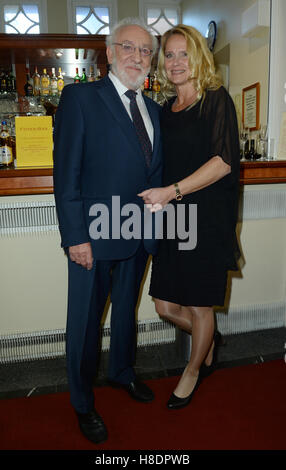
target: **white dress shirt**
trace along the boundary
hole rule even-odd
[[[154,131],[153,126],[147,109],[143,98],[141,89],[140,88],[136,90],[137,94],[136,97],[136,101],[144,122],[145,127],[151,142],[153,149]],[[108,76],[112,82],[116,89],[131,119],[132,117],[130,111],[130,102],[129,98],[124,93],[129,89],[124,85],[123,85],[119,79],[110,70]]]

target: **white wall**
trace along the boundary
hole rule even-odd
[[[286,33],[285,25],[286,13],[286,4],[285,0],[272,0],[272,21],[274,26],[271,30],[271,51],[270,74],[269,108],[269,136],[274,139],[274,155],[279,159],[286,159],[286,151],[285,136],[283,146],[280,147],[280,139],[283,133],[281,129],[282,114],[286,112],[286,64],[285,55]]]

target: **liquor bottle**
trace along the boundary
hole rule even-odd
[[[82,75],[80,79],[81,83],[87,82],[87,78],[85,70],[85,68],[83,68],[83,70]]]
[[[1,90],[1,94],[3,94],[7,92],[7,80],[6,73],[3,71],[2,71],[0,80],[1,80],[0,88]]]
[[[149,73],[149,95],[152,95],[153,83],[153,78]]]
[[[64,79],[62,73],[61,67],[59,67],[59,71],[57,79],[57,83],[58,95],[60,96],[64,87]]]
[[[100,80],[101,78],[101,73],[99,67],[97,70],[96,81]]]
[[[146,93],[149,89],[149,75],[145,77],[144,84],[144,90]]]
[[[41,88],[41,95],[44,96],[48,96],[50,93],[50,78],[47,72],[46,68],[44,68],[43,71],[43,73],[40,78]]]
[[[33,96],[33,87],[31,83],[31,79],[30,76],[29,71],[30,70],[26,69],[26,82],[24,86],[25,96]]]
[[[246,159],[249,160],[256,160],[255,142],[255,141],[256,140],[252,139],[250,141],[250,148],[247,154]]]
[[[248,128],[245,128],[245,141],[244,154],[244,158],[247,159],[248,159],[248,155],[250,148],[250,132]]]
[[[6,88],[8,93],[14,92],[13,91],[13,86],[12,77],[10,72],[7,72],[6,77]]]
[[[94,82],[95,80],[95,76],[94,69],[93,65],[91,65],[89,70],[88,81],[89,82]]]
[[[0,164],[2,168],[7,168],[13,166],[13,153],[10,136],[7,125],[7,121],[2,121],[1,125],[0,140]]]
[[[13,70],[13,65],[10,72],[9,78],[11,82],[12,90],[12,92],[16,92],[17,91],[16,84],[16,79],[15,74]]]
[[[33,79],[31,75],[30,76],[30,71],[28,67],[26,70],[29,75],[29,82],[32,87],[33,87]]]
[[[58,92],[57,82],[57,78],[55,72],[55,68],[52,68],[52,75],[50,81],[50,92],[52,96],[57,96]]]
[[[16,91],[16,87],[15,78],[13,74],[12,69],[11,71],[6,73],[6,89],[8,93],[14,92]]]
[[[38,72],[37,66],[35,66],[35,70],[32,79],[33,77],[33,90],[34,96],[38,96],[42,93],[41,92],[40,76]]]
[[[78,73],[78,68],[76,68],[76,75],[74,77],[74,83],[80,83],[80,77]]]
[[[153,81],[152,90],[156,92],[157,93],[161,92],[160,91],[160,84],[158,80],[157,73],[158,72],[154,72],[154,76]]]
[[[157,73],[155,71],[154,73],[154,77],[152,87],[153,97],[154,101],[158,102],[159,98],[160,90],[160,84],[157,77]]]

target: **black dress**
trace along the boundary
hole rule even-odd
[[[189,109],[174,113],[171,108],[175,97],[163,106],[161,124],[163,140],[164,161],[163,186],[171,185],[194,172],[214,156],[219,156],[227,163],[231,165],[231,173],[205,188],[183,197],[182,201],[170,201],[177,218],[179,218],[178,205],[184,205],[185,223],[185,230],[192,236],[195,247],[191,249],[179,249],[179,243],[184,241],[175,229],[175,238],[170,239],[170,230],[167,224],[167,213],[164,214],[164,223],[163,238],[160,242],[158,253],[153,259],[150,290],[150,295],[156,298],[187,306],[203,306],[224,305],[228,270],[237,270],[237,260],[240,255],[235,232],[237,218],[239,190],[239,175],[240,157],[237,121],[235,109],[232,99],[223,86],[217,90],[206,92],[205,98]],[[194,215],[189,219],[189,204],[196,205],[197,215],[196,228],[194,224]],[[178,221],[182,225],[182,215]]]

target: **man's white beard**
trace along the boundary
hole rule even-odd
[[[126,70],[119,70],[118,71],[116,58],[114,57],[111,70],[119,79],[123,85],[124,85],[128,88],[136,90],[137,89],[144,83],[145,78],[148,74],[150,70],[149,66],[148,69],[142,70],[142,66],[139,66],[138,70],[142,71],[141,72],[137,79],[132,81],[128,75],[125,71]]]

